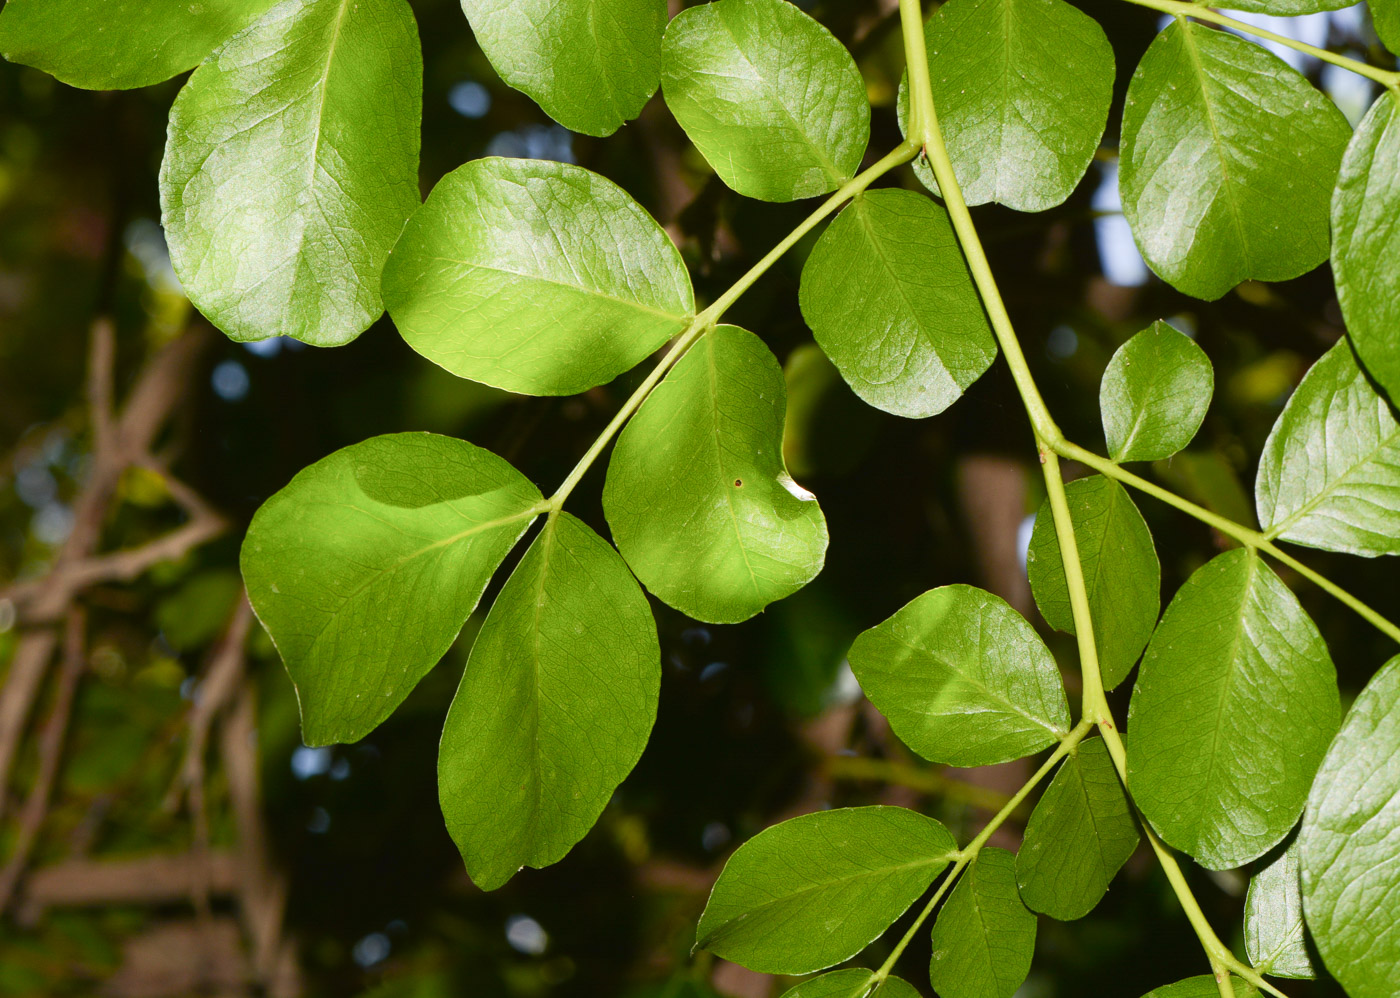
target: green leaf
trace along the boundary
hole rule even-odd
[[[1155,989],[1142,998],[1220,998],[1220,990],[1213,975],[1201,975]],[[1251,985],[1241,979],[1232,977],[1230,982],[1235,998],[1257,998],[1259,992]]]
[[[968,585],[950,585],[922,594],[884,622],[860,635],[849,652],[850,665],[871,702],[887,717],[895,733],[916,752],[929,760],[957,766],[987,765],[1021,758],[1055,743],[1069,731],[1070,719],[1062,681],[1053,657],[1028,622],[1000,597]]]
[[[1027,977],[1032,961],[1037,926],[1036,917],[1023,905],[1016,882],[1016,857],[1005,849],[983,847],[973,864],[966,869],[938,916],[932,931],[931,983],[940,998],[1011,998]]]
[[[917,990],[900,978],[893,976],[887,977],[874,991],[869,991],[874,977],[873,972],[863,969],[848,969],[829,973],[810,979],[783,993],[782,998],[920,998]]]
[[[1328,255],[1328,203],[1349,132],[1348,123],[1332,102],[1278,57],[1250,41],[1191,22],[1175,20],[1156,37],[1129,84],[1122,131],[1120,185],[1124,211],[1144,258],[1156,273],[1180,291],[1212,301],[1246,279],[1280,281],[1299,276],[1323,261]]]
[[[1340,305],[1350,337],[1362,362],[1392,399],[1400,399],[1400,272],[1393,263],[1400,251],[1400,227],[1394,223],[1400,208],[1400,99],[1391,91],[1383,91],[1360,124],[1345,151],[1331,204],[1333,239],[1331,260]],[[1400,0],[1395,3],[1397,41],[1400,41]]]
[[[208,0],[199,4],[183,0],[10,0],[0,12],[0,52],[7,61],[35,67],[71,86],[93,90],[131,89],[161,82],[200,64],[211,51],[265,13],[278,0]]]
[[[1135,850],[1139,840],[1137,826],[1112,761],[1101,739],[1082,741],[1075,752],[1065,760],[1032,813],[1016,863],[1016,875],[1022,899],[1029,908],[1061,920],[1075,920],[1089,913],[1104,896],[1114,876]]]
[[[1118,347],[1106,368],[1100,387],[1100,406],[1109,453],[1115,462],[1163,460],[1170,457],[1191,443],[1203,420],[1213,394],[1214,380],[1212,365],[1202,349],[1190,338],[1160,319]]]
[[[768,201],[789,201],[830,192],[855,175],[868,142],[870,113],[865,85],[850,53],[826,28],[787,0],[717,0],[682,11],[665,31],[661,86],[667,105],[693,143],[726,184],[742,195]]]
[[[851,958],[884,932],[928,887],[958,849],[950,833],[937,821],[901,807],[868,806],[817,812],[779,823],[749,840],[732,855],[716,883],[697,929],[696,946],[756,971],[795,975],[817,971]]]
[[[562,511],[550,519],[510,576],[481,628],[444,726],[438,762],[439,800],[450,832],[477,887],[491,891],[508,881],[523,865],[540,868],[560,860],[590,828],[643,751],[655,719],[660,679],[660,650],[646,598],[616,552],[580,521]]]
[[[694,297],[681,256],[661,227],[619,186],[578,166],[545,161],[487,158],[468,163],[444,177],[406,225],[384,272],[384,300],[403,338],[414,350],[458,376],[528,395],[569,395],[603,384],[637,364],[685,327],[694,311]]]
[[[1358,365],[1345,339],[1332,347],[1307,373],[1276,422],[1265,445],[1256,480],[1256,508],[1267,535],[1312,547],[1370,556],[1400,553],[1400,426],[1386,401],[1377,394]]]
[[[1144,656],[1130,706],[1127,751],[1130,786],[1135,802],[1164,840],[1212,870],[1234,868],[1259,857],[1283,839],[1298,818],[1313,777],[1338,724],[1339,704],[1335,672],[1323,639],[1295,597],[1253,550],[1239,549],[1221,554],[1195,572],[1172,600]]]
[[[1113,480],[1098,475],[1066,484],[1066,493],[1092,617],[1100,670],[1105,688],[1113,689],[1126,678],[1149,641],[1160,611],[1160,566],[1149,528],[1128,493]],[[1047,499],[1038,511],[1027,555],[1027,569],[1033,595],[1047,623],[1059,631],[1075,634],[1075,625],[1052,508]]]
[[[666,0],[460,0],[478,44],[504,82],[534,99],[550,117],[574,132],[600,137],[612,134],[622,124],[636,117],[658,87],[661,59],[661,41],[667,18]]]
[[[229,337],[240,342],[285,335],[319,346],[343,345],[361,334],[383,311],[379,288],[381,270],[402,225],[419,201],[417,177],[422,84],[421,56],[413,14],[405,0],[285,0],[193,74],[173,105],[160,181],[163,220],[175,270],[193,304]]]
[[[950,406],[989,367],[997,352],[992,332],[946,211],[926,197],[899,189],[882,189],[859,194],[823,232],[803,268],[799,298],[801,310],[817,341],[861,399],[880,409],[912,419],[935,415]]]
[[[257,510],[242,547],[242,569],[252,605],[280,651],[299,696],[304,742],[313,746],[358,740],[386,718],[450,647],[498,565],[541,509],[540,492],[502,458],[461,440],[424,433],[403,433],[372,438],[337,451],[307,468]]]
[[[781,366],[758,337],[734,326],[719,326],[699,339],[648,398],[620,436],[610,463],[603,498],[604,510],[618,548],[643,584],[662,601],[696,619],[714,623],[743,621],[810,582],[822,568],[828,539],[826,524],[814,496],[795,483],[783,464],[782,441],[786,394]]]
[[[1369,0],[1367,5],[1370,11],[1374,28],[1382,43],[1393,52],[1400,51],[1400,3],[1395,0]],[[1341,6],[1348,6],[1346,0],[1331,0]]]
[[[1112,48],[1097,21],[1061,0],[951,0],[938,8],[927,24],[926,35],[932,91],[939,122],[964,199],[970,206],[994,201],[1020,211],[1042,211],[1065,202],[1086,173],[1104,131],[1112,98],[1115,69]],[[939,188],[927,161],[918,159],[913,167],[920,180],[937,195]],[[907,75],[898,100],[901,131],[906,127],[908,108]]]
[[[1294,838],[1251,878],[1244,913],[1244,931],[1246,951],[1252,965],[1262,973],[1275,977],[1312,979],[1316,976],[1305,940],[1303,903],[1301,893],[1298,838]]]
[[[1400,921],[1393,917],[1393,899],[1400,895],[1400,866],[1396,860],[1395,842],[1400,838],[1400,656],[1384,664],[1355,701],[1313,784],[1299,839],[1303,903],[1307,923],[1325,965],[1353,998],[1389,998],[1400,991]]]

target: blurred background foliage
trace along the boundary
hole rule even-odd
[[[7,877],[0,933],[0,995],[272,994],[409,996],[774,996],[788,984],[689,954],[694,922],[726,854],[775,819],[823,807],[882,801],[920,808],[948,823],[964,842],[1025,773],[1015,765],[955,773],[925,766],[903,749],[864,701],[842,658],[853,636],[931,586],[970,580],[998,592],[1038,622],[1024,577],[1024,548],[1041,496],[1031,437],[1004,367],[997,365],[945,416],[906,422],[861,405],[813,345],[795,304],[806,241],[740,301],[730,318],[760,334],[785,364],[791,401],[785,447],[793,475],[820,496],[833,537],[825,571],[809,588],[742,626],[703,627],[654,602],[664,661],[660,714],[650,747],[593,832],[565,861],[486,896],[472,887],[438,815],[434,774],[438,731],[480,618],[391,720],[358,745],[309,750],[299,743],[295,695],[270,644],[255,623],[216,721],[197,721],[239,622],[238,540],[253,510],[301,468],[337,448],[386,431],[423,430],[460,435],[507,457],[547,491],[562,478],[647,369],[573,399],[521,398],[455,379],[407,349],[386,320],[334,352],[280,340],[238,346],[209,331],[185,300],[165,256],[155,188],[167,112],[180,81],[128,93],[80,93],[22,66],[0,65],[0,664],[11,687],[23,642],[50,641],[52,660],[18,739],[0,830]],[[1343,331],[1330,280],[1322,270],[1283,285],[1247,284],[1212,305],[1185,298],[1146,274],[1115,208],[1116,124],[1130,71],[1157,29],[1155,14],[1108,0],[1084,0],[1118,53],[1118,100],[1099,161],[1069,203],[1038,216],[985,207],[975,213],[1037,378],[1070,438],[1101,447],[1096,386],[1112,349],[1155,318],[1167,318],[1195,337],[1216,365],[1216,398],[1194,447],[1152,470],[1158,479],[1210,508],[1251,523],[1253,468],[1268,430],[1299,376]],[[722,188],[658,101],[607,141],[568,134],[493,75],[454,0],[415,0],[426,60],[421,187],[482,154],[570,159],[618,181],[661,220],[683,249],[702,299],[713,299],[810,209],[746,201]],[[115,330],[114,382],[121,397],[171,342],[190,344],[151,461],[121,469],[97,519],[93,552],[137,549],[187,525],[201,507],[181,492],[183,482],[227,523],[131,579],[103,578],[74,592],[64,615],[81,626],[65,734],[61,621],[31,619],[17,588],[46,578],[82,521],[98,441],[84,380],[106,316]],[[1069,926],[1042,919],[1035,967],[1023,996],[1132,995],[1207,967],[1151,857],[1139,852],[1095,914]],[[898,142],[893,103],[903,63],[893,0],[831,0],[804,4],[855,52],[875,107],[872,158]],[[1392,650],[1338,604],[1289,577],[1328,640],[1348,700]],[[1163,562],[1165,595],[1227,542],[1199,524],[1143,499]],[[1307,558],[1385,613],[1400,611],[1389,565],[1309,552]],[[1286,22],[1317,43],[1380,59],[1361,8]],[[1194,884],[1222,936],[1237,943],[1246,872],[1193,873]],[[1365,82],[1300,64],[1354,118],[1369,100]],[[574,494],[573,511],[602,531],[598,471]],[[213,724],[195,786],[181,778],[198,724]],[[926,983],[927,936],[902,957],[899,973]],[[1075,687],[1073,643],[1047,635]],[[1339,993],[1325,982],[1289,987],[1297,996]],[[1021,825],[1012,821],[995,842],[1015,848]]]

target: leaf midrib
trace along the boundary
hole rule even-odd
[[[535,281],[633,308],[638,311],[679,323],[685,323],[694,317],[689,313],[676,313],[640,302],[634,299],[624,298],[607,292],[534,273],[523,272],[500,266],[493,266],[461,258],[436,256],[427,258],[432,261],[456,264],[472,270],[480,270],[528,281]]]
[[[1266,537],[1271,538],[1285,536],[1289,529],[1314,511],[1338,492],[1342,486],[1349,484],[1353,475],[1361,468],[1374,462],[1376,455],[1400,442],[1400,424],[1395,424],[1394,429],[1373,448],[1351,463],[1314,497],[1284,519],[1267,530]],[[1280,454],[1280,461],[1284,460],[1284,455]],[[1275,509],[1278,501],[1275,496]]]

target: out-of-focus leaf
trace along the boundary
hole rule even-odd
[[[820,475],[840,476],[854,470],[870,451],[879,417],[848,388],[836,367],[815,343],[804,343],[790,352],[783,367],[788,399],[787,417],[784,428],[783,454],[790,473],[801,480]]]

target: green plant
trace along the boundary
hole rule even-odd
[[[1279,547],[1277,541],[1367,556],[1400,553],[1400,429],[1388,400],[1400,389],[1395,341],[1400,198],[1400,76],[1173,0],[1134,0],[1172,16],[1131,78],[1120,155],[1124,209],[1147,262],[1180,291],[1214,299],[1242,281],[1295,278],[1330,257],[1349,334],[1305,376],[1266,443],[1255,492],[1261,532],[1189,502],[1123,466],[1173,456],[1193,439],[1214,389],[1209,360],[1165,322],[1131,338],[1110,361],[1100,399],[1108,458],[1067,440],[1036,387],[968,209],[988,201],[1031,212],[1061,204],[1083,177],[1104,133],[1115,75],[1111,50],[1095,22],[1061,0],[950,0],[925,24],[919,2],[899,2],[909,75],[901,101],[905,141],[861,172],[871,114],[854,60],[821,25],[785,0],[714,0],[667,20],[661,0],[463,1],[481,45],[504,78],[573,130],[605,136],[638,113],[657,87],[695,146],[734,191],[767,201],[830,196],[729,290],[701,309],[679,252],[623,189],[577,166],[483,159],[450,173],[419,207],[416,184],[422,65],[405,0],[258,0],[190,5],[11,0],[0,16],[0,50],[80,87],[138,87],[196,67],[174,107],[160,186],[173,262],[193,303],[235,340],[287,335],[324,347],[350,342],[386,309],[409,346],[456,375],[522,394],[567,396],[609,381],[670,346],[549,498],[503,459],[462,440],[417,433],[373,437],[306,468],[256,514],[242,552],[248,594],[296,683],[308,744],[358,740],[386,718],[452,644],[502,562],[538,518],[545,520],[486,615],[444,730],[439,767],[442,810],[476,884],[491,890],[523,867],[556,863],[586,833],[645,746],[656,711],[660,656],[643,589],[699,621],[742,622],[821,571],[828,533],[816,499],[788,476],[780,452],[786,393],[777,362],[755,335],[719,321],[777,260],[830,217],[805,264],[799,305],[821,348],[865,401],[898,416],[930,417],[952,405],[1001,353],[1021,394],[1049,496],[1030,543],[1030,581],[1046,622],[1077,637],[1083,695],[1075,722],[1055,660],[1029,623],[994,595],[960,584],[927,592],[857,640],[849,660],[866,693],[909,747],[932,762],[981,766],[1051,752],[1013,799],[964,847],[933,819],[895,807],[846,808],[785,821],[740,847],[720,877],[698,929],[697,945],[761,971],[806,975],[852,959],[943,878],[878,970],[842,969],[798,985],[793,995],[897,998],[911,989],[890,972],[934,911],[932,985],[947,998],[1011,995],[1028,971],[1039,913],[1073,920],[1096,905],[1142,831],[1199,937],[1212,973],[1151,992],[1159,998],[1280,991],[1264,978],[1311,975],[1304,920],[1328,969],[1358,998],[1400,991],[1400,931],[1375,910],[1399,889],[1400,737],[1395,660],[1382,667],[1345,719],[1323,637],[1266,559],[1288,565],[1397,641],[1400,628]],[[1239,543],[1200,568],[1160,614],[1160,571],[1150,532],[1124,485],[1166,502]],[[1272,857],[1253,879],[1246,911],[1247,963],[1216,936],[1190,891],[1173,848],[1214,870]],[[1354,136],[1334,106],[1280,59],[1209,22],[1274,39],[1380,82],[1384,90]],[[602,503],[617,550],[563,507],[614,438]],[[1048,778],[1018,856],[986,846],[993,832]],[[1124,741],[1105,696],[1141,659]],[[906,163],[937,197],[871,185]],[[1394,0],[1373,2],[1380,37],[1400,43]],[[1242,7],[1297,14],[1331,3],[1242,3]],[[1062,458],[1099,473],[1066,485]]]

